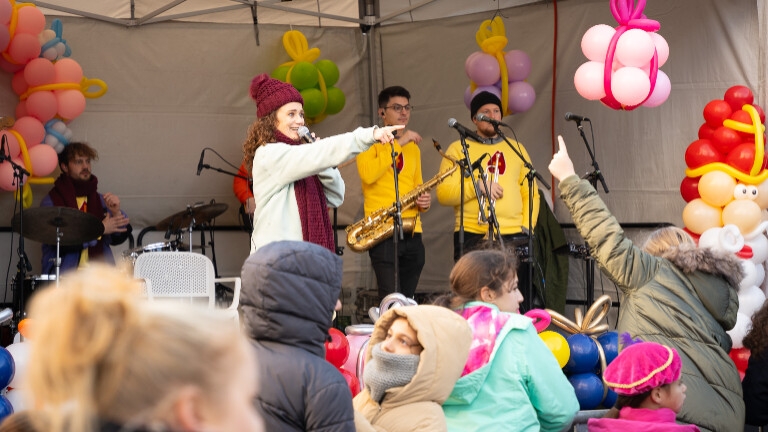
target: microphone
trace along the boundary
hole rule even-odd
[[[480,113],[478,113],[474,118],[478,121],[482,121],[487,122],[491,124],[495,127],[502,126],[508,126],[502,122],[498,120],[493,119],[484,114]]]
[[[565,120],[570,121],[574,121],[578,122],[587,121],[589,122],[590,120],[589,118],[577,115],[570,112],[565,113]]]
[[[485,139],[481,138],[477,133],[469,129],[457,122],[456,118],[450,118],[448,122],[449,127],[455,128],[461,135],[471,138],[476,141],[482,143],[486,143]]]
[[[305,141],[307,143],[311,143],[316,141],[316,139],[311,133],[309,129],[305,126],[301,126],[298,130],[298,133],[301,139]]]
[[[479,157],[476,161],[472,163],[471,170],[473,171],[479,168],[480,167],[482,162],[485,157],[489,156],[489,154],[487,153],[485,153]]]
[[[199,176],[203,168],[204,153],[205,153],[206,148],[204,148],[201,153],[198,165],[197,166],[197,171],[196,175]]]

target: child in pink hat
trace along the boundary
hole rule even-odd
[[[653,342],[639,342],[624,348],[618,356],[608,365],[603,374],[605,384],[617,393],[618,397],[615,405],[604,418],[588,420],[588,430],[592,432],[621,431],[659,432],[664,431],[700,431],[696,425],[688,424],[677,424],[675,420],[683,405],[685,398],[686,385],[681,381],[681,359],[675,349]]]

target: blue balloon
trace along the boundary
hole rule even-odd
[[[9,400],[2,394],[0,397],[0,421],[14,412],[13,406]]]
[[[598,363],[599,359],[598,349],[595,341],[587,335],[581,334],[574,334],[566,338],[569,346],[571,354],[569,359],[563,370],[568,374],[574,374],[592,372]]]
[[[0,390],[5,389],[12,380],[14,376],[15,370],[15,364],[13,358],[11,354],[6,348],[0,347]]]
[[[597,338],[603,349],[606,359],[606,365],[611,363],[615,359],[618,354],[619,349],[618,338],[618,331],[611,331],[603,334]]]
[[[612,408],[616,403],[617,399],[617,393],[610,389],[608,389],[607,394],[605,398],[602,403],[602,406],[608,409]]]
[[[568,379],[574,389],[575,393],[580,405],[580,410],[591,410],[596,408],[603,400],[603,394],[604,390],[602,381],[595,373],[580,373],[569,376]]]

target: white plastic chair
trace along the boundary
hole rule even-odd
[[[234,282],[234,291],[232,304],[224,310],[239,324],[239,317],[238,310],[241,285],[241,277],[215,278],[215,272],[212,262],[206,255],[190,252],[172,252],[162,251],[142,254],[138,256],[134,266],[134,277],[145,280],[147,298],[151,301],[159,299],[170,299],[185,300],[191,303],[205,302],[210,309],[215,308],[215,283],[220,282]]]

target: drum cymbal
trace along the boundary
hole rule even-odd
[[[227,210],[228,205],[224,203],[213,203],[209,204],[202,204],[188,207],[187,209],[167,217],[155,225],[155,228],[159,230],[169,230],[173,231],[188,227],[194,218],[195,226],[205,223],[223,213]]]
[[[104,228],[102,223],[97,217],[73,208],[65,207],[35,207],[23,211],[23,230],[22,235],[26,238],[46,244],[55,245],[57,236],[56,230],[57,226],[61,234],[60,244],[65,246],[82,244],[98,238],[103,234]],[[12,220],[12,229],[16,232],[20,232],[21,221],[20,214],[15,214]]]

